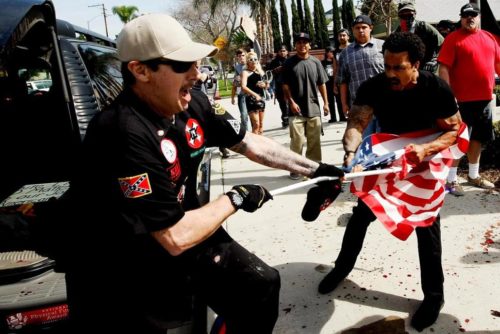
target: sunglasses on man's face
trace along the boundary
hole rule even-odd
[[[154,59],[142,62],[150,66],[153,65],[161,65],[159,64],[170,66],[172,70],[176,73],[180,74],[185,73],[189,71],[193,65],[196,65],[196,62],[185,62],[172,60],[164,59],[158,58],[160,59]]]
[[[414,15],[410,13],[411,14],[403,14],[399,15],[399,18],[405,20],[407,20],[413,17]]]
[[[461,18],[476,17],[478,16],[478,13],[472,12],[468,13],[465,13],[461,15]]]

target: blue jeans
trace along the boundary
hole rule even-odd
[[[237,95],[238,99],[238,106],[240,113],[241,119],[241,123],[245,130],[249,131],[249,121],[247,109],[246,105],[245,96],[244,94],[239,94]]]

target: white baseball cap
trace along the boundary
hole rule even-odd
[[[187,32],[175,19],[168,14],[149,14],[141,16],[129,22],[124,26],[117,39],[118,57],[120,61],[125,62],[134,60],[143,61],[160,58],[185,62],[193,62],[202,58],[215,55],[218,51],[217,47],[210,45],[193,42]]]

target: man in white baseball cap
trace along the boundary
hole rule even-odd
[[[94,117],[89,125],[69,192],[70,212],[78,212],[78,216],[71,219],[73,233],[67,236],[71,241],[68,251],[73,259],[66,270],[66,277],[71,328],[70,333],[129,333],[152,334],[164,333],[176,322],[188,320],[191,315],[192,295],[196,295],[224,319],[227,333],[248,333],[271,334],[278,316],[280,281],[279,273],[233,240],[220,225],[239,209],[249,212],[255,211],[273,197],[264,187],[252,184],[236,185],[230,191],[207,203],[201,203],[196,191],[198,168],[207,147],[227,147],[260,163],[310,177],[344,175],[336,167],[309,160],[290,151],[268,138],[245,131],[244,127],[219,105],[212,106],[205,94],[191,89],[199,77],[197,60],[217,53],[216,47],[194,42],[176,20],[165,14],[152,14],[139,17],[126,24],[118,38],[118,56],[122,63],[124,90],[109,108]]]
[[[129,62],[135,60],[142,61],[160,58],[184,62],[193,62],[205,57],[209,57],[215,55],[218,50],[215,46],[193,42],[185,29],[173,18],[164,14],[148,14],[140,17],[128,23],[119,34],[117,42],[118,54],[119,59],[123,62]]]

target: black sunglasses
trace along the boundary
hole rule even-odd
[[[469,13],[465,13],[461,15],[461,18],[473,17],[477,17],[479,14],[475,12],[471,12]]]
[[[157,67],[162,64],[163,65],[167,65],[171,67],[174,72],[180,74],[185,73],[190,70],[190,68],[197,62],[185,62],[159,58],[155,59],[149,60],[141,62],[153,68]]]

